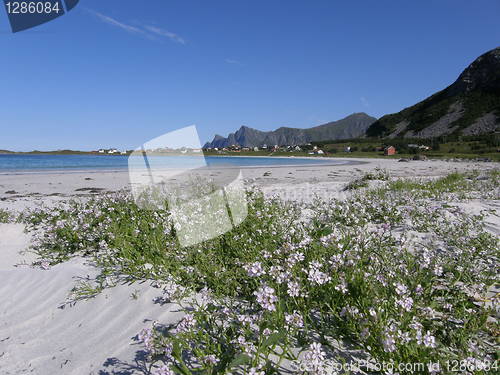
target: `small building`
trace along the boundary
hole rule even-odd
[[[323,155],[324,153],[324,151],[320,149],[319,149],[315,151],[316,154]]]
[[[352,147],[349,146],[345,147],[345,152],[351,152],[351,148]]]
[[[255,152],[259,151],[259,148],[258,147],[254,147],[253,150]]]
[[[99,148],[98,153],[105,153],[105,150],[104,149],[100,149]]]
[[[388,146],[384,148],[384,155],[388,156],[390,155],[394,155],[396,152],[396,150],[394,146]]]

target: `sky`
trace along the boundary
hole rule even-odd
[[[500,45],[500,0],[454,0],[412,1],[390,0],[365,1],[301,0],[198,0],[81,0],[78,6],[63,16],[29,30],[12,34],[4,8],[0,10],[0,148],[19,151],[69,149],[88,150],[111,147],[131,149],[165,133],[196,124],[202,144],[217,134],[226,135],[244,125],[263,130],[272,130],[281,126],[309,127],[340,119],[354,112],[365,112],[377,118],[412,105],[452,83],[476,57]]]

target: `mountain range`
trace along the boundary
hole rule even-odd
[[[276,130],[266,132],[243,126],[234,133],[229,134],[227,138],[216,134],[212,142],[207,142],[203,148],[219,148],[228,147],[232,145],[238,145],[244,147],[252,147],[266,145],[300,145],[315,141],[356,138],[363,136],[368,128],[377,119],[364,113],[354,113],[340,120],[305,129],[286,127],[281,127]]]
[[[264,132],[245,126],[225,137],[217,134],[212,141],[205,144],[204,148],[220,148],[238,145],[245,147],[268,145],[299,145],[314,141],[323,141],[364,137],[398,138],[431,138],[450,134],[463,135],[473,135],[486,134],[498,131],[500,124],[500,46],[475,59],[451,85],[420,102],[397,113],[389,114],[377,119],[364,113],[354,113],[340,120],[305,129],[281,127],[273,131]]]

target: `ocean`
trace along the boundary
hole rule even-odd
[[[84,170],[123,170],[129,167],[129,156],[125,155],[58,155],[36,154],[0,154],[0,172],[59,170],[73,171]],[[348,161],[316,158],[265,157],[203,156],[152,156],[148,158],[150,164],[164,168],[194,168],[206,165],[213,167],[240,167],[244,168],[268,166],[314,165],[335,164],[348,164]],[[134,156],[130,157],[130,164],[134,166],[140,165],[143,161],[143,157]]]

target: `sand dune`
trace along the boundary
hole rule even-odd
[[[95,275],[96,270],[77,259],[46,270],[31,268],[27,266],[12,267],[24,258],[16,253],[27,244],[28,236],[22,235],[22,227],[17,224],[3,224],[0,228],[2,235],[0,242],[1,259],[0,264],[0,368],[0,374],[125,374],[148,373],[141,360],[144,355],[141,345],[134,344],[134,336],[152,320],[171,321],[180,319],[180,313],[176,313],[175,305],[160,305],[153,302],[154,298],[160,294],[159,290],[146,284],[122,285],[106,290],[95,298],[70,305],[64,305],[77,278]],[[137,299],[130,298],[135,291]]]

